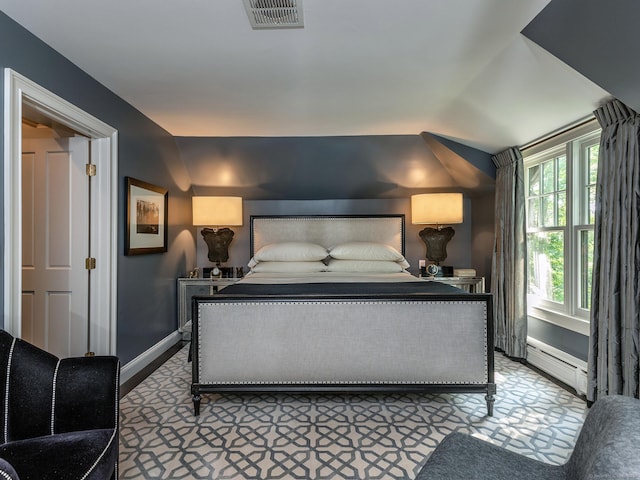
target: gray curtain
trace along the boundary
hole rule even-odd
[[[514,147],[491,157],[497,168],[495,207],[495,241],[492,268],[491,290],[494,300],[494,321],[495,345],[510,357],[526,358],[527,320],[526,290],[527,270],[524,167],[521,152]]]
[[[639,233],[640,219],[640,157],[639,152],[640,116],[619,101],[615,100],[594,111],[595,115],[602,128],[599,156],[596,202],[591,317],[588,389],[587,396],[592,402],[605,395],[620,394],[639,398],[639,369],[640,252]]]

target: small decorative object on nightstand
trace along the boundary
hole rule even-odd
[[[436,276],[440,271],[439,266],[435,264],[429,264],[426,268],[426,273],[430,276]]]

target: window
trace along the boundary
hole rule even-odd
[[[596,123],[592,122],[523,151],[525,169],[527,246],[528,252],[528,296],[529,314],[588,335],[588,322],[591,297],[591,274],[593,263],[593,252],[595,209],[595,194],[600,133]]]

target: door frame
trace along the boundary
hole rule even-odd
[[[91,256],[96,258],[97,269],[91,271],[89,298],[89,308],[91,323],[89,344],[92,351],[100,355],[115,355],[117,334],[117,191],[118,139],[117,130],[9,68],[4,68],[4,223],[3,316],[4,328],[15,337],[21,337],[22,260],[22,183],[21,179],[22,135],[22,106],[24,101],[54,120],[91,138],[90,158],[92,163],[96,164],[98,173],[92,180],[91,195],[92,223],[89,235]]]

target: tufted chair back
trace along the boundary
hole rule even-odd
[[[12,448],[11,443],[41,437],[50,438],[52,445],[59,434],[100,430],[109,436],[109,455],[117,457],[119,401],[119,360],[114,356],[83,357],[60,359],[0,329],[0,453],[5,452],[5,460],[11,461],[10,454],[15,458],[21,458]],[[13,467],[21,475],[19,465],[13,462]]]

